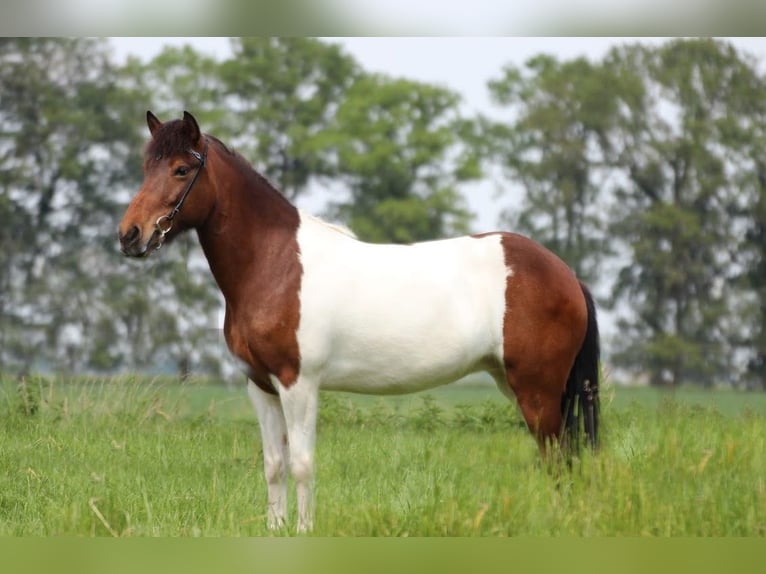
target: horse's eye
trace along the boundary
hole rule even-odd
[[[175,170],[174,175],[179,176],[184,176],[189,172],[189,168],[185,166],[180,166]]]

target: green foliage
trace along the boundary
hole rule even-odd
[[[116,68],[107,60],[104,42],[86,39],[16,39],[0,40],[0,184],[0,267],[0,369],[27,370],[49,362],[70,370],[82,368],[91,339],[81,342],[77,334],[88,332],[104,318],[102,279],[112,271],[104,239],[114,237],[113,218],[117,205],[115,189],[136,181],[139,149],[129,118],[136,113],[135,103],[116,87]]]
[[[630,301],[636,315],[627,321],[632,336],[624,337],[617,356],[624,359],[624,364],[648,372],[651,382],[675,384],[688,380],[722,379],[735,373],[732,342],[738,338],[737,326],[726,322],[736,296],[740,296],[732,271],[737,268],[736,252],[726,248],[740,243],[736,211],[741,198],[732,188],[726,171],[732,166],[748,161],[741,131],[733,138],[732,116],[741,117],[760,105],[750,87],[763,81],[729,44],[712,40],[674,41],[652,51],[635,45],[612,51],[605,64],[619,76],[634,75],[633,88],[642,83],[644,88],[636,93],[617,93],[618,97],[632,103],[632,107],[623,106],[613,138],[614,163],[623,171],[629,183],[617,190],[610,229],[614,237],[623,240],[631,253],[630,261],[621,268],[613,293],[613,301]]]
[[[38,411],[40,406],[41,392],[41,385],[36,381],[29,380],[25,377],[20,377],[17,384],[17,398],[18,406],[17,411],[26,416],[34,416]]]
[[[486,135],[492,142],[492,151],[511,178],[523,185],[525,193],[523,202],[518,212],[506,212],[504,218],[514,230],[533,237],[562,257],[587,282],[595,281],[601,260],[610,253],[600,205],[604,198],[603,171],[606,137],[613,124],[617,101],[612,91],[602,88],[613,81],[606,69],[583,58],[560,63],[554,57],[541,55],[529,60],[523,70],[510,66],[505,68],[500,78],[489,82],[489,91],[497,103],[515,108],[518,114],[512,125],[496,123],[486,126]]]
[[[288,198],[294,199],[305,190],[312,178],[334,176],[335,170],[327,140],[326,132],[334,114],[345,97],[347,89],[359,72],[357,63],[338,46],[311,38],[239,38],[233,41],[233,57],[221,65],[219,71],[225,86],[226,106],[236,110],[227,118],[228,130],[222,130],[221,136],[230,136],[233,144],[254,161],[257,169],[271,178]]]
[[[167,46],[151,60],[146,62],[130,57],[120,71],[120,84],[123,89],[136,92],[136,97],[141,98],[144,107],[152,111],[163,120],[179,117],[184,110],[192,111],[199,122],[211,133],[221,133],[227,124],[228,116],[225,111],[224,102],[226,88],[221,75],[221,63],[211,56],[199,52],[189,45],[179,47]],[[148,136],[145,123],[133,120],[143,139]]]
[[[467,156],[454,164],[450,163],[451,155],[459,153],[460,141],[457,134],[464,121],[457,113],[459,100],[457,95],[443,88],[406,80],[368,74],[359,77],[350,87],[336,114],[334,125],[334,149],[337,154],[338,174],[349,186],[350,196],[348,202],[335,202],[333,215],[347,222],[360,238],[372,241],[404,243],[466,233],[470,216],[462,199],[457,192],[456,184],[476,174],[476,167]]]

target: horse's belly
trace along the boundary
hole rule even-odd
[[[320,385],[320,389],[384,395],[405,394],[432,388],[453,382],[473,372],[484,369],[490,364],[481,360],[469,365],[461,364],[432,364],[425,368],[416,365],[408,364],[409,358],[405,356],[397,359],[397,363],[387,363],[373,361],[363,364],[359,364],[352,361],[339,361],[331,368],[322,373]]]
[[[433,317],[430,310],[426,309],[416,318],[395,317],[396,313],[390,314],[385,324],[375,323],[376,313],[371,313],[368,324],[355,329],[349,328],[333,335],[325,348],[317,374],[322,388],[384,394],[412,392],[451,382],[468,374],[494,364],[501,348],[501,343],[494,329],[481,325],[482,321],[475,321],[460,325],[460,321]],[[312,370],[311,360],[307,356],[306,369]]]

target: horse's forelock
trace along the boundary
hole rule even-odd
[[[149,161],[163,157],[169,157],[182,154],[193,148],[192,136],[192,130],[190,126],[182,120],[173,120],[162,124],[154,134],[152,138],[147,145],[145,153],[145,160]]]

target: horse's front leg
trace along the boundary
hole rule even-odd
[[[268,528],[273,529],[283,528],[286,519],[287,501],[287,476],[286,472],[288,457],[287,438],[287,430],[279,396],[266,393],[260,389],[251,381],[248,385],[248,394],[255,409],[261,430],[264,465],[264,469],[268,492]]]
[[[291,471],[296,484],[298,515],[297,532],[309,532],[313,527],[313,469],[318,403],[318,386],[303,376],[299,376],[298,380],[288,388],[280,386],[279,391],[288,434]]]

